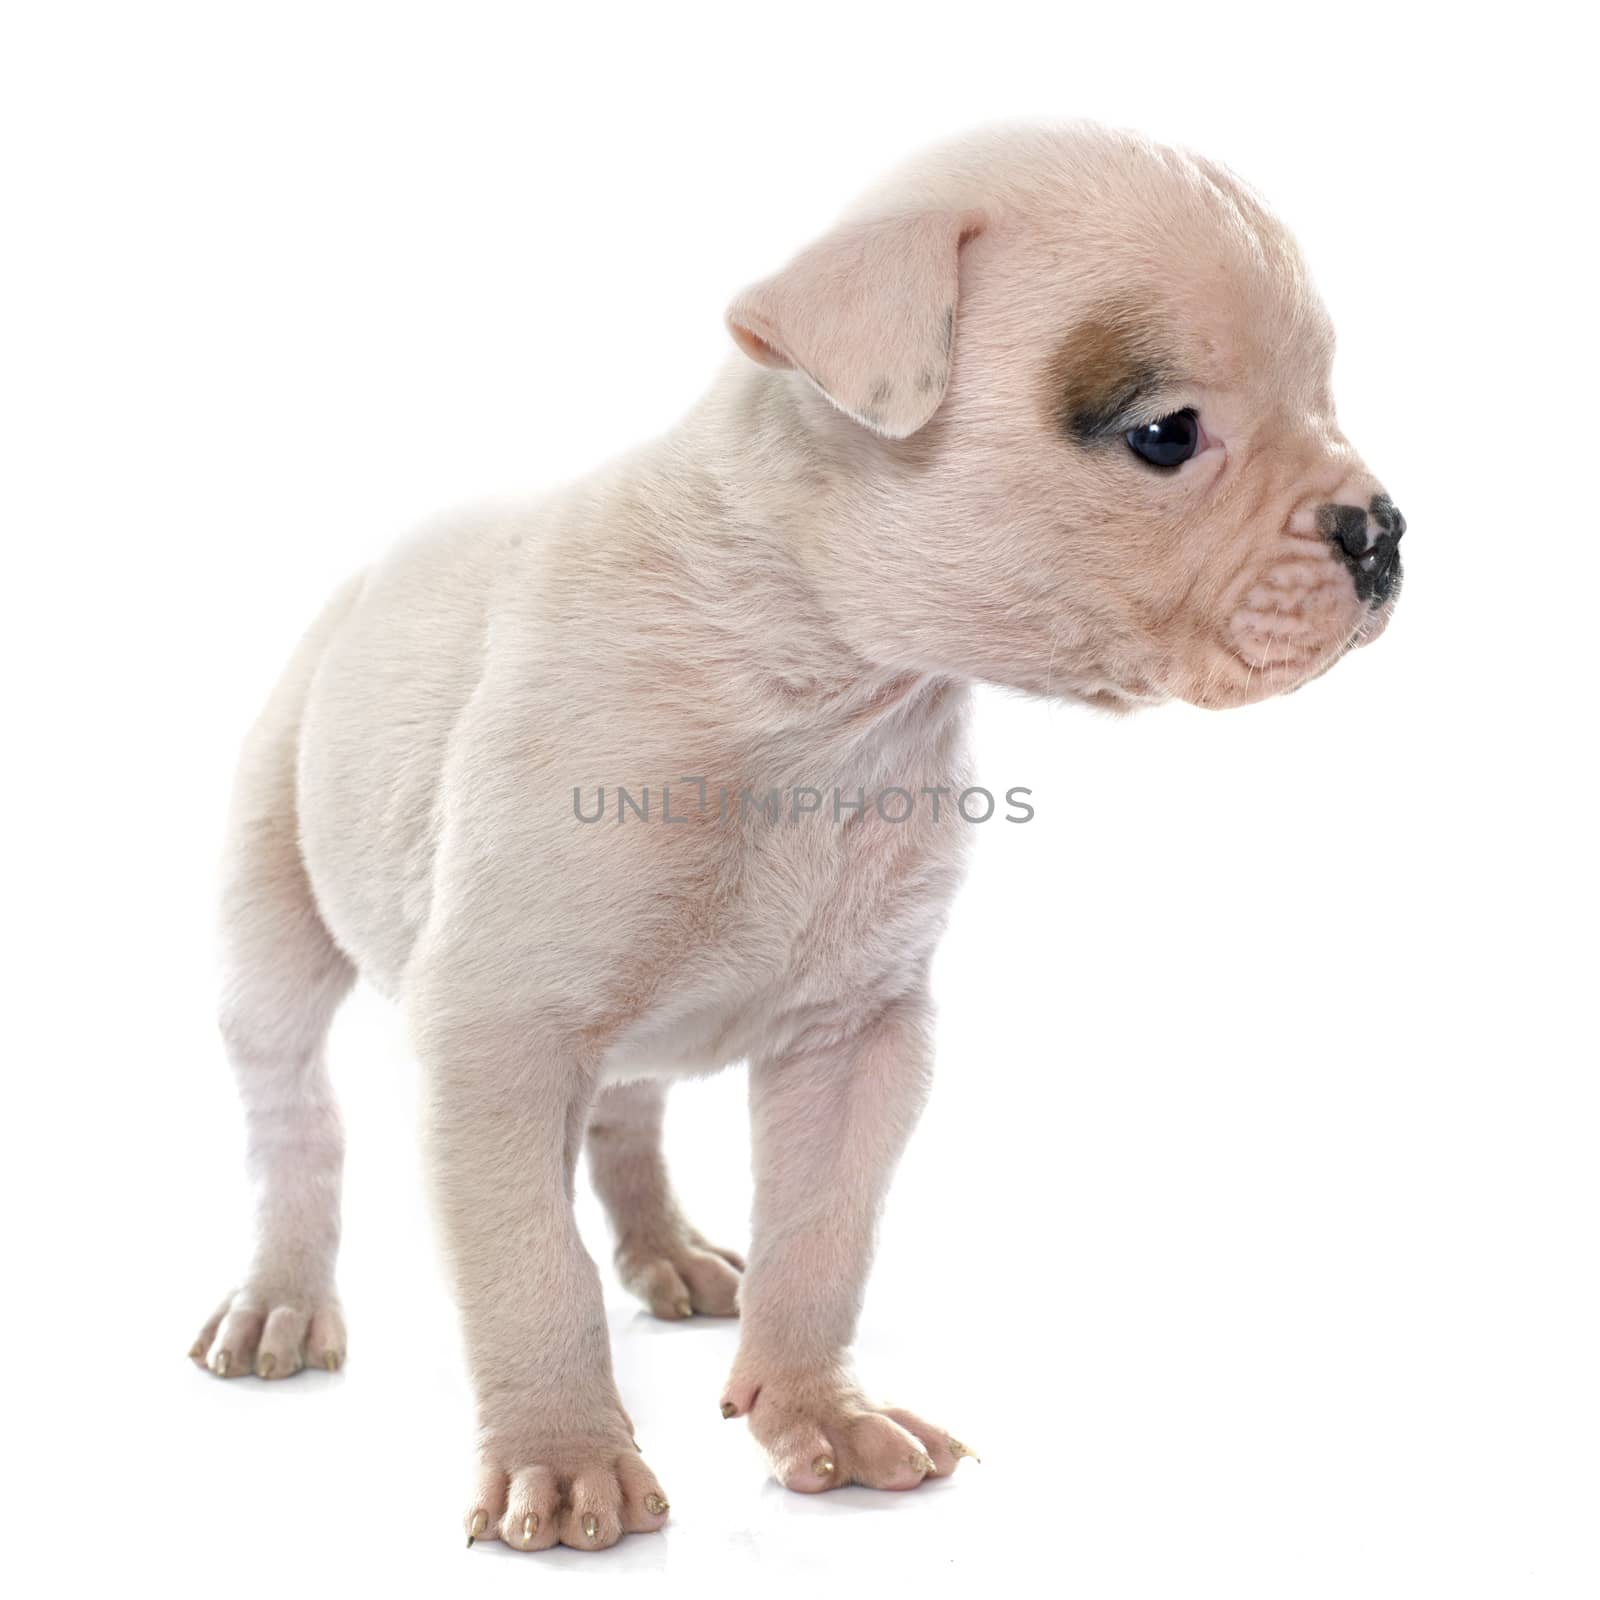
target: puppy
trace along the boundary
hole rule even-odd
[[[279,1379],[345,1358],[335,1278],[342,1140],[322,1056],[329,1019],[359,973],[403,1004],[425,1072],[428,1153],[477,1396],[480,1472],[464,1511],[467,1537],[593,1550],[664,1525],[669,1500],[641,1456],[611,1369],[600,1281],[573,1224],[573,1178],[581,1144],[615,1230],[621,1276],[658,1316],[741,1315],[741,1342],[720,1406],[747,1419],[783,1484],[807,1493],[850,1483],[900,1490],[952,1472],[966,1449],[941,1426],[869,1399],[848,1360],[878,1211],[929,1084],[931,959],[962,869],[970,685],[988,681],[1120,712],[1168,699],[1227,708],[1298,688],[1385,627],[1398,595],[1403,517],[1339,431],[1329,385],[1334,336],[1293,243],[1256,196],[1218,165],[1126,134],[1077,125],[983,133],[911,163],[784,270],[735,299],[727,318],[739,355],[676,430],[550,499],[439,525],[342,589],[302,643],[243,751],[226,859],[222,1033],[243,1096],[258,1204],[254,1260],[191,1351],[215,1375]],[[675,1203],[661,1152],[663,1098],[674,1078],[748,1062],[756,1192],[749,1264],[696,1232]]]

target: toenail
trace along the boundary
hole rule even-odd
[[[197,1339],[191,1347],[188,1353],[189,1359],[196,1360],[202,1358],[204,1354],[204,1345],[202,1340]]]
[[[272,1377],[276,1369],[276,1357],[269,1353],[260,1356],[257,1365],[257,1375],[264,1379]]]
[[[216,1358],[215,1371],[218,1376],[226,1378],[229,1374],[231,1363],[230,1353],[224,1349]]]
[[[652,1493],[646,1496],[644,1502],[646,1510],[653,1515],[660,1515],[666,1513],[670,1508],[669,1503],[658,1494]]]
[[[952,1436],[949,1440],[949,1448],[957,1458],[970,1457],[981,1464],[981,1458],[969,1447]]]
[[[528,1513],[523,1520],[522,1537],[524,1543],[531,1542],[539,1526],[539,1516],[535,1513]]]
[[[592,1513],[585,1513],[582,1519],[582,1526],[585,1536],[592,1542],[597,1541],[599,1536],[599,1527],[597,1517]]]
[[[329,1350],[323,1353],[323,1363],[326,1370],[330,1372],[336,1372],[340,1369],[342,1357],[339,1351]]]
[[[925,1474],[935,1471],[934,1463],[928,1455],[922,1452],[912,1452],[908,1459],[913,1469]]]
[[[833,1459],[829,1456],[824,1454],[817,1457],[812,1464],[813,1474],[818,1477],[827,1477],[833,1473],[835,1466]]]
[[[470,1548],[478,1537],[486,1530],[488,1521],[487,1514],[482,1510],[478,1510],[473,1513],[470,1523],[466,1546]]]
[[[723,1419],[729,1419],[735,1416],[737,1412],[737,1408],[733,1402],[729,1401],[723,1401],[720,1408]]]

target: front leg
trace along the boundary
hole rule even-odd
[[[778,1058],[751,1063],[751,1095],[755,1196],[752,1249],[742,1293],[742,1338],[722,1404],[724,1416],[746,1415],[780,1482],[793,1489],[814,1492],[850,1483],[899,1490],[952,1472],[967,1448],[909,1411],[879,1406],[868,1400],[855,1381],[848,1356],[871,1259],[877,1217],[894,1168],[925,1100],[930,1066],[930,1010],[924,995],[892,1002],[863,1025],[823,1039],[811,1039]]]
[[[614,1382],[600,1281],[579,1237],[573,1212],[574,1171],[592,1090],[592,1075],[578,1047],[489,1008],[462,1018],[425,1005],[417,1018],[418,1044],[427,1074],[428,1143],[445,1241],[456,1284],[479,1415],[480,1478],[465,1517],[468,1540],[498,1537],[517,1550],[540,1550],[558,1543],[589,1551],[613,1544],[625,1533],[659,1530],[669,1509],[659,1485],[641,1458]]]

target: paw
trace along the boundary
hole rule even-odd
[[[748,1415],[751,1432],[769,1456],[775,1477],[786,1487],[806,1494],[853,1484],[888,1490],[914,1489],[927,1479],[951,1476],[963,1456],[976,1456],[966,1445],[908,1410],[872,1404],[853,1383],[831,1376],[776,1379],[765,1383],[731,1381],[722,1403],[724,1417]]]
[[[674,1231],[624,1237],[618,1245],[615,1260],[622,1281],[657,1317],[676,1321],[692,1315],[735,1316],[738,1312],[738,1295],[744,1263],[737,1253],[711,1245],[693,1229],[678,1229]]]
[[[221,1378],[253,1375],[274,1380],[292,1376],[308,1364],[336,1372],[345,1360],[346,1334],[337,1300],[330,1294],[308,1295],[281,1289],[248,1286],[230,1295],[206,1323],[189,1352],[191,1359]]]
[[[560,1544],[576,1550],[600,1550],[616,1544],[624,1534],[657,1532],[664,1526],[670,1507],[660,1485],[624,1430],[587,1439],[529,1437],[516,1445],[493,1441],[484,1450],[477,1491],[463,1521],[469,1546],[479,1539],[499,1539],[516,1551],[537,1552]]]

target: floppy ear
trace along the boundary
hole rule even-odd
[[[845,224],[802,253],[787,268],[737,297],[726,316],[738,346],[757,363],[776,368],[797,368],[843,413],[885,437],[902,440],[929,421],[945,394],[956,317],[959,255],[961,244],[984,225],[979,212],[939,210]]]

